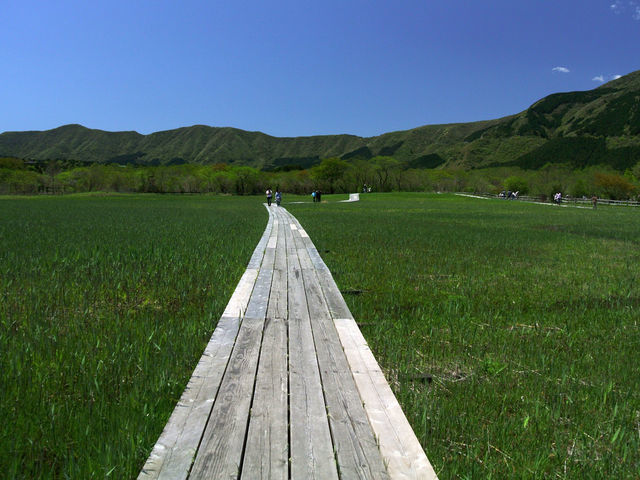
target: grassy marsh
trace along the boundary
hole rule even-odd
[[[305,204],[284,204],[299,218],[334,275],[362,329],[440,478],[637,478],[640,474],[640,369],[638,365],[640,288],[640,226],[637,209],[599,207],[598,211],[428,194],[369,194],[356,204],[327,203],[316,206],[303,197]],[[126,196],[0,198],[0,416],[13,420],[0,425],[0,463],[7,478],[134,478],[174,407],[267,222],[260,197]]]
[[[0,464],[4,478],[135,478],[163,428],[197,362],[264,229],[267,218],[259,200],[243,197],[146,196],[4,198],[0,200],[0,414]]]
[[[356,204],[293,205],[289,207],[309,233],[342,290],[361,293],[344,295],[440,478],[637,478],[640,474],[640,367],[637,356],[640,345],[640,224],[637,210],[622,208],[581,209],[425,194],[370,194]]]

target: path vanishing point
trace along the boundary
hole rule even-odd
[[[271,206],[267,227],[183,394],[139,475],[139,480],[156,479],[438,479],[434,471],[359,329],[329,271],[301,224],[283,207]]]

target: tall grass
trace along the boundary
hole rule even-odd
[[[85,197],[0,199],[0,419],[0,467],[3,478],[135,478],[175,405],[265,226],[266,213],[256,198],[148,196]]]
[[[640,474],[640,224],[637,211],[623,208],[578,209],[423,194],[370,194],[356,204],[290,205],[290,209],[309,233],[342,290],[361,293],[344,295],[440,478],[638,478]]]

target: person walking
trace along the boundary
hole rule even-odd
[[[595,194],[591,199],[593,207],[593,209],[597,209],[597,206],[598,198]]]
[[[282,198],[282,196],[281,192],[277,189],[275,193],[275,197],[276,205],[279,206],[280,206]]]
[[[272,198],[272,192],[271,188],[267,188],[266,193],[267,202],[268,206],[271,206]]]

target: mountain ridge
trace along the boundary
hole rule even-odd
[[[274,137],[262,132],[252,132],[230,127],[192,126],[143,134],[133,131],[112,132],[88,128],[78,124],[70,124],[43,131],[3,132],[0,136],[0,155],[36,160],[64,159],[88,162],[153,165],[183,163],[247,165],[263,169],[291,166],[306,168],[320,162],[323,158],[338,157],[348,160],[360,158],[366,160],[376,156],[392,156],[410,166],[432,168],[444,166],[468,169],[502,165],[518,165],[528,168],[538,168],[545,164],[564,160],[577,167],[601,163],[623,169],[640,160],[640,69],[592,90],[551,94],[535,102],[523,112],[492,120],[424,126],[367,137],[347,134],[292,137]],[[585,155],[589,148],[595,148],[596,155]]]

